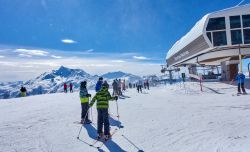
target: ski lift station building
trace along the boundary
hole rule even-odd
[[[171,49],[168,52],[166,57],[167,67],[180,66],[186,65],[195,69],[192,74],[195,74],[196,70],[195,66],[196,67],[200,65],[204,66],[221,66],[221,75],[222,79],[227,80],[232,79],[238,71],[238,65],[240,62],[240,58],[246,58],[250,57],[250,4],[246,4],[248,5],[238,6],[207,14],[199,20],[191,30],[173,45]]]

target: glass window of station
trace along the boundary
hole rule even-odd
[[[227,45],[226,29],[225,18],[226,17],[220,17],[216,18],[210,18],[209,20],[206,28],[207,34],[208,39],[210,40],[214,47],[215,46],[220,46]]]
[[[225,17],[220,17],[218,18],[210,18],[206,29],[208,31],[218,30],[222,30],[226,28],[225,23]]]
[[[243,30],[244,42],[244,44],[250,44],[250,14],[246,14],[248,15],[242,15]]]
[[[239,16],[241,15],[235,16],[231,16],[229,17],[230,21],[230,25],[231,39],[232,45],[244,44],[249,44],[250,44],[250,14],[246,14],[246,15]]]
[[[230,16],[230,28],[232,29],[237,28],[241,28],[241,21],[240,16]]]

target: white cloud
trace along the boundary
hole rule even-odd
[[[88,58],[66,57],[58,59],[52,58],[38,58],[40,59],[34,58],[11,58],[7,61],[0,61],[0,71],[8,71],[8,76],[4,75],[0,75],[0,79],[3,81],[8,81],[27,80],[32,79],[45,72],[49,72],[58,68],[62,65],[71,68],[77,68],[82,69],[89,73],[93,75],[98,74],[98,75],[109,72],[116,71],[122,71],[127,72],[138,75],[142,75],[155,74],[160,73],[160,65],[157,64],[147,63],[129,62],[131,61],[121,62],[124,60],[112,60],[109,58],[104,59],[96,58]],[[21,71],[27,71],[26,74],[16,72],[17,69]],[[149,69],[151,70],[144,70]]]
[[[17,49],[13,52],[21,53],[22,55],[23,57],[23,55],[30,56],[46,56],[50,53],[49,52],[41,50],[26,49]]]
[[[62,39],[61,41],[66,44],[71,44],[76,43],[78,42],[71,39]]]
[[[118,63],[124,63],[126,61],[122,60],[111,60],[111,62]]]
[[[51,55],[51,57],[57,59],[61,59],[63,57],[61,56]]]
[[[151,59],[143,56],[133,56],[134,59],[141,60],[149,60]]]
[[[31,55],[25,54],[19,54],[20,57],[33,57]]]
[[[90,49],[83,52],[88,52],[89,53],[94,51],[94,49]]]
[[[82,54],[94,54],[93,51],[94,53],[94,49],[88,49],[90,50],[85,50],[81,52],[78,53]]]
[[[0,55],[0,58],[5,58],[5,56]]]

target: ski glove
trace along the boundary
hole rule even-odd
[[[91,94],[87,94],[87,97],[91,97]]]
[[[115,96],[114,99],[117,100],[118,100],[118,96]]]

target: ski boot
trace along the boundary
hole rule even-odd
[[[85,120],[84,124],[91,124],[92,122],[92,121],[88,119],[86,120]]]
[[[109,140],[111,138],[111,134],[107,134],[109,135],[105,135],[104,138],[105,141]]]
[[[104,134],[103,133],[99,133],[97,137],[97,140],[99,140],[103,138]]]

